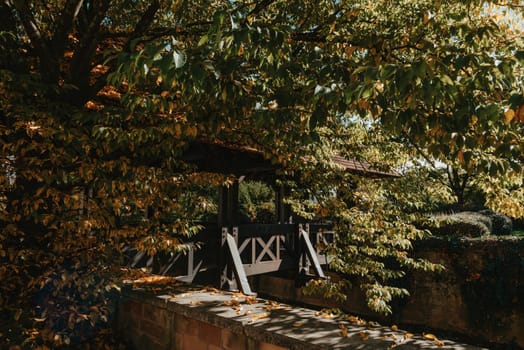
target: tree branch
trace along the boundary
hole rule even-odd
[[[264,1],[257,2],[255,8],[249,12],[248,17],[256,15],[263,11],[266,8],[272,4],[276,0],[262,0]]]
[[[42,75],[43,81],[55,83],[58,79],[58,64],[50,46],[48,44],[37,25],[31,10],[26,0],[4,0],[4,4],[8,6],[11,9],[16,11],[25,30],[31,41],[33,48],[40,59],[40,68]]]
[[[110,0],[105,0],[98,2],[93,2],[94,10],[94,14],[84,36],[80,40],[78,47],[75,50],[70,69],[72,83],[79,89],[84,91],[86,94],[89,90],[89,81],[92,59],[97,47],[99,43],[99,33],[102,21],[105,17],[110,4]]]
[[[142,16],[136,25],[132,33],[128,38],[124,46],[123,50],[130,51],[134,50],[134,48],[130,47],[130,43],[134,40],[146,34],[147,31],[150,27],[154,20],[156,14],[160,8],[160,0],[154,0],[147,9]],[[106,85],[106,80],[112,69],[108,69],[108,71],[99,78],[97,80],[91,87],[92,94],[95,94]]]
[[[127,43],[128,44],[133,40],[145,34],[145,33],[152,23],[157,12],[159,10],[160,4],[159,0],[154,0],[150,5],[142,16],[139,21],[135,27],[133,32],[130,36]],[[135,49],[133,48],[129,48],[130,50]]]
[[[74,23],[84,1],[85,0],[68,0],[64,6],[61,12],[61,16],[52,40],[52,45],[55,51],[62,57],[66,44],[68,35],[71,31]]]

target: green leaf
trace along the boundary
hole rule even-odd
[[[198,47],[202,46],[208,42],[209,38],[210,37],[206,34],[202,36],[199,41],[197,45]]]

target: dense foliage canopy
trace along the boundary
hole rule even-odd
[[[402,269],[384,264],[391,258],[404,267],[433,268],[431,264],[408,258],[411,240],[423,234],[410,224],[414,205],[410,186],[358,179],[329,162],[335,152],[386,168],[405,166],[410,159],[442,162],[456,170],[457,180],[475,178],[487,194],[488,204],[515,216],[522,215],[522,125],[524,118],[522,71],[524,48],[517,23],[522,23],[522,8],[516,0],[499,5],[492,1],[366,0],[351,1],[329,0],[312,1],[124,0],[58,0],[41,2],[6,0],[0,1],[0,131],[1,135],[0,292],[2,344],[27,338],[26,345],[80,343],[91,327],[108,321],[108,297],[116,287],[109,282],[121,246],[131,243],[151,253],[159,249],[184,249],[177,235],[195,233],[200,227],[192,220],[207,201],[192,190],[195,186],[227,184],[232,179],[225,174],[201,173],[180,158],[192,140],[215,140],[257,148],[282,171],[283,180],[296,179],[290,200],[296,212],[308,218],[335,220],[340,233],[337,245],[329,248],[336,255],[332,266],[349,275],[358,276],[373,309],[388,311],[391,297],[406,292],[390,286],[390,280],[403,275]],[[343,285],[320,285],[328,293],[338,293]],[[125,220],[137,211],[141,220]],[[29,329],[21,338],[15,334]]]

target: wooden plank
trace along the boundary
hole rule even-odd
[[[304,229],[300,228],[300,238],[303,244],[304,249],[306,254],[308,258],[311,263],[316,275],[321,278],[327,278],[324,274],[311,241],[310,241],[308,233]]]
[[[196,267],[191,266],[191,274],[189,274],[185,276],[179,276],[175,277],[176,280],[187,283],[192,283],[197,274],[202,266],[203,262],[203,260],[201,260],[197,265]]]
[[[267,243],[263,240],[260,238],[256,238],[257,242],[261,245],[263,249],[256,259],[256,263],[261,262],[265,255],[268,254],[271,260],[276,260],[277,258],[276,257],[271,250],[271,249],[273,242],[278,236],[271,236]]]
[[[219,283],[220,289],[224,287],[228,280],[227,257],[226,251],[227,249],[226,239],[229,231],[228,227],[221,227],[220,243],[218,253],[219,253],[218,262],[218,267],[220,274],[219,279]]]
[[[158,273],[161,275],[166,275],[171,269],[179,258],[181,257],[182,253],[178,253],[171,257],[171,258],[166,265],[162,266]]]
[[[246,237],[254,237],[252,236],[261,237],[267,236],[280,235],[293,234],[297,230],[297,225],[293,224],[250,224],[248,225],[242,225],[238,226],[239,237],[243,238]]]
[[[250,238],[251,243],[251,263],[254,264],[255,264],[257,256],[256,251],[257,243],[255,238]]]
[[[281,238],[284,236],[278,235],[276,241],[276,259],[279,260],[280,260],[280,244]]]
[[[239,285],[242,292],[247,295],[252,295],[256,294],[251,291],[249,283],[247,279],[246,273],[244,269],[238,249],[236,244],[235,239],[231,234],[227,233],[226,238],[226,243],[231,259],[232,263],[232,267],[236,278],[236,280]]]
[[[328,262],[328,257],[325,255],[318,255],[317,253],[317,257],[320,265],[327,265],[329,261]]]
[[[240,254],[242,254],[242,253],[245,249],[248,244],[249,244],[252,239],[253,238],[249,238],[245,239],[239,247],[238,249]]]
[[[295,268],[296,264],[296,260],[291,258],[287,258],[281,260],[267,261],[259,262],[255,264],[245,264],[243,265],[246,275],[249,276],[262,274],[279,271]]]

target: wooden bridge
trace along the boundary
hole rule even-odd
[[[199,275],[207,275],[206,283],[211,281],[221,288],[232,290],[240,290],[247,295],[252,293],[248,280],[249,276],[279,271],[293,271],[300,276],[326,278],[322,268],[328,259],[319,248],[334,239],[334,234],[329,225],[306,223],[292,225],[293,217],[289,206],[283,203],[287,193],[283,186],[276,186],[277,173],[274,165],[257,150],[247,147],[231,146],[215,141],[213,142],[196,142],[190,145],[182,160],[196,165],[198,170],[235,175],[238,179],[233,185],[220,189],[217,223],[208,226],[188,243],[192,247],[186,252],[162,256],[148,257],[142,252],[132,252],[131,266],[137,267],[146,265],[151,268],[153,273],[175,275],[180,281],[193,282]],[[267,183],[275,189],[275,224],[256,224],[238,225],[239,196],[238,195],[239,183],[244,178],[261,180]],[[379,171],[371,168],[369,164],[336,156],[333,160],[349,172],[369,177],[398,177],[398,174]]]
[[[248,295],[254,294],[246,277],[267,273],[281,271],[293,271],[307,278],[326,278],[322,268],[328,259],[320,249],[327,243],[333,240],[334,234],[328,225],[316,224],[248,224],[229,227],[221,227],[219,236],[219,227],[208,227],[192,239],[189,245],[193,247],[187,251],[165,256],[148,257],[142,252],[134,252],[130,260],[130,267],[149,267],[152,273],[164,275],[175,275],[177,279],[190,283],[196,279],[199,273],[207,273],[212,276],[219,276],[219,280],[214,281],[216,285],[223,289],[232,290],[239,290]]]

